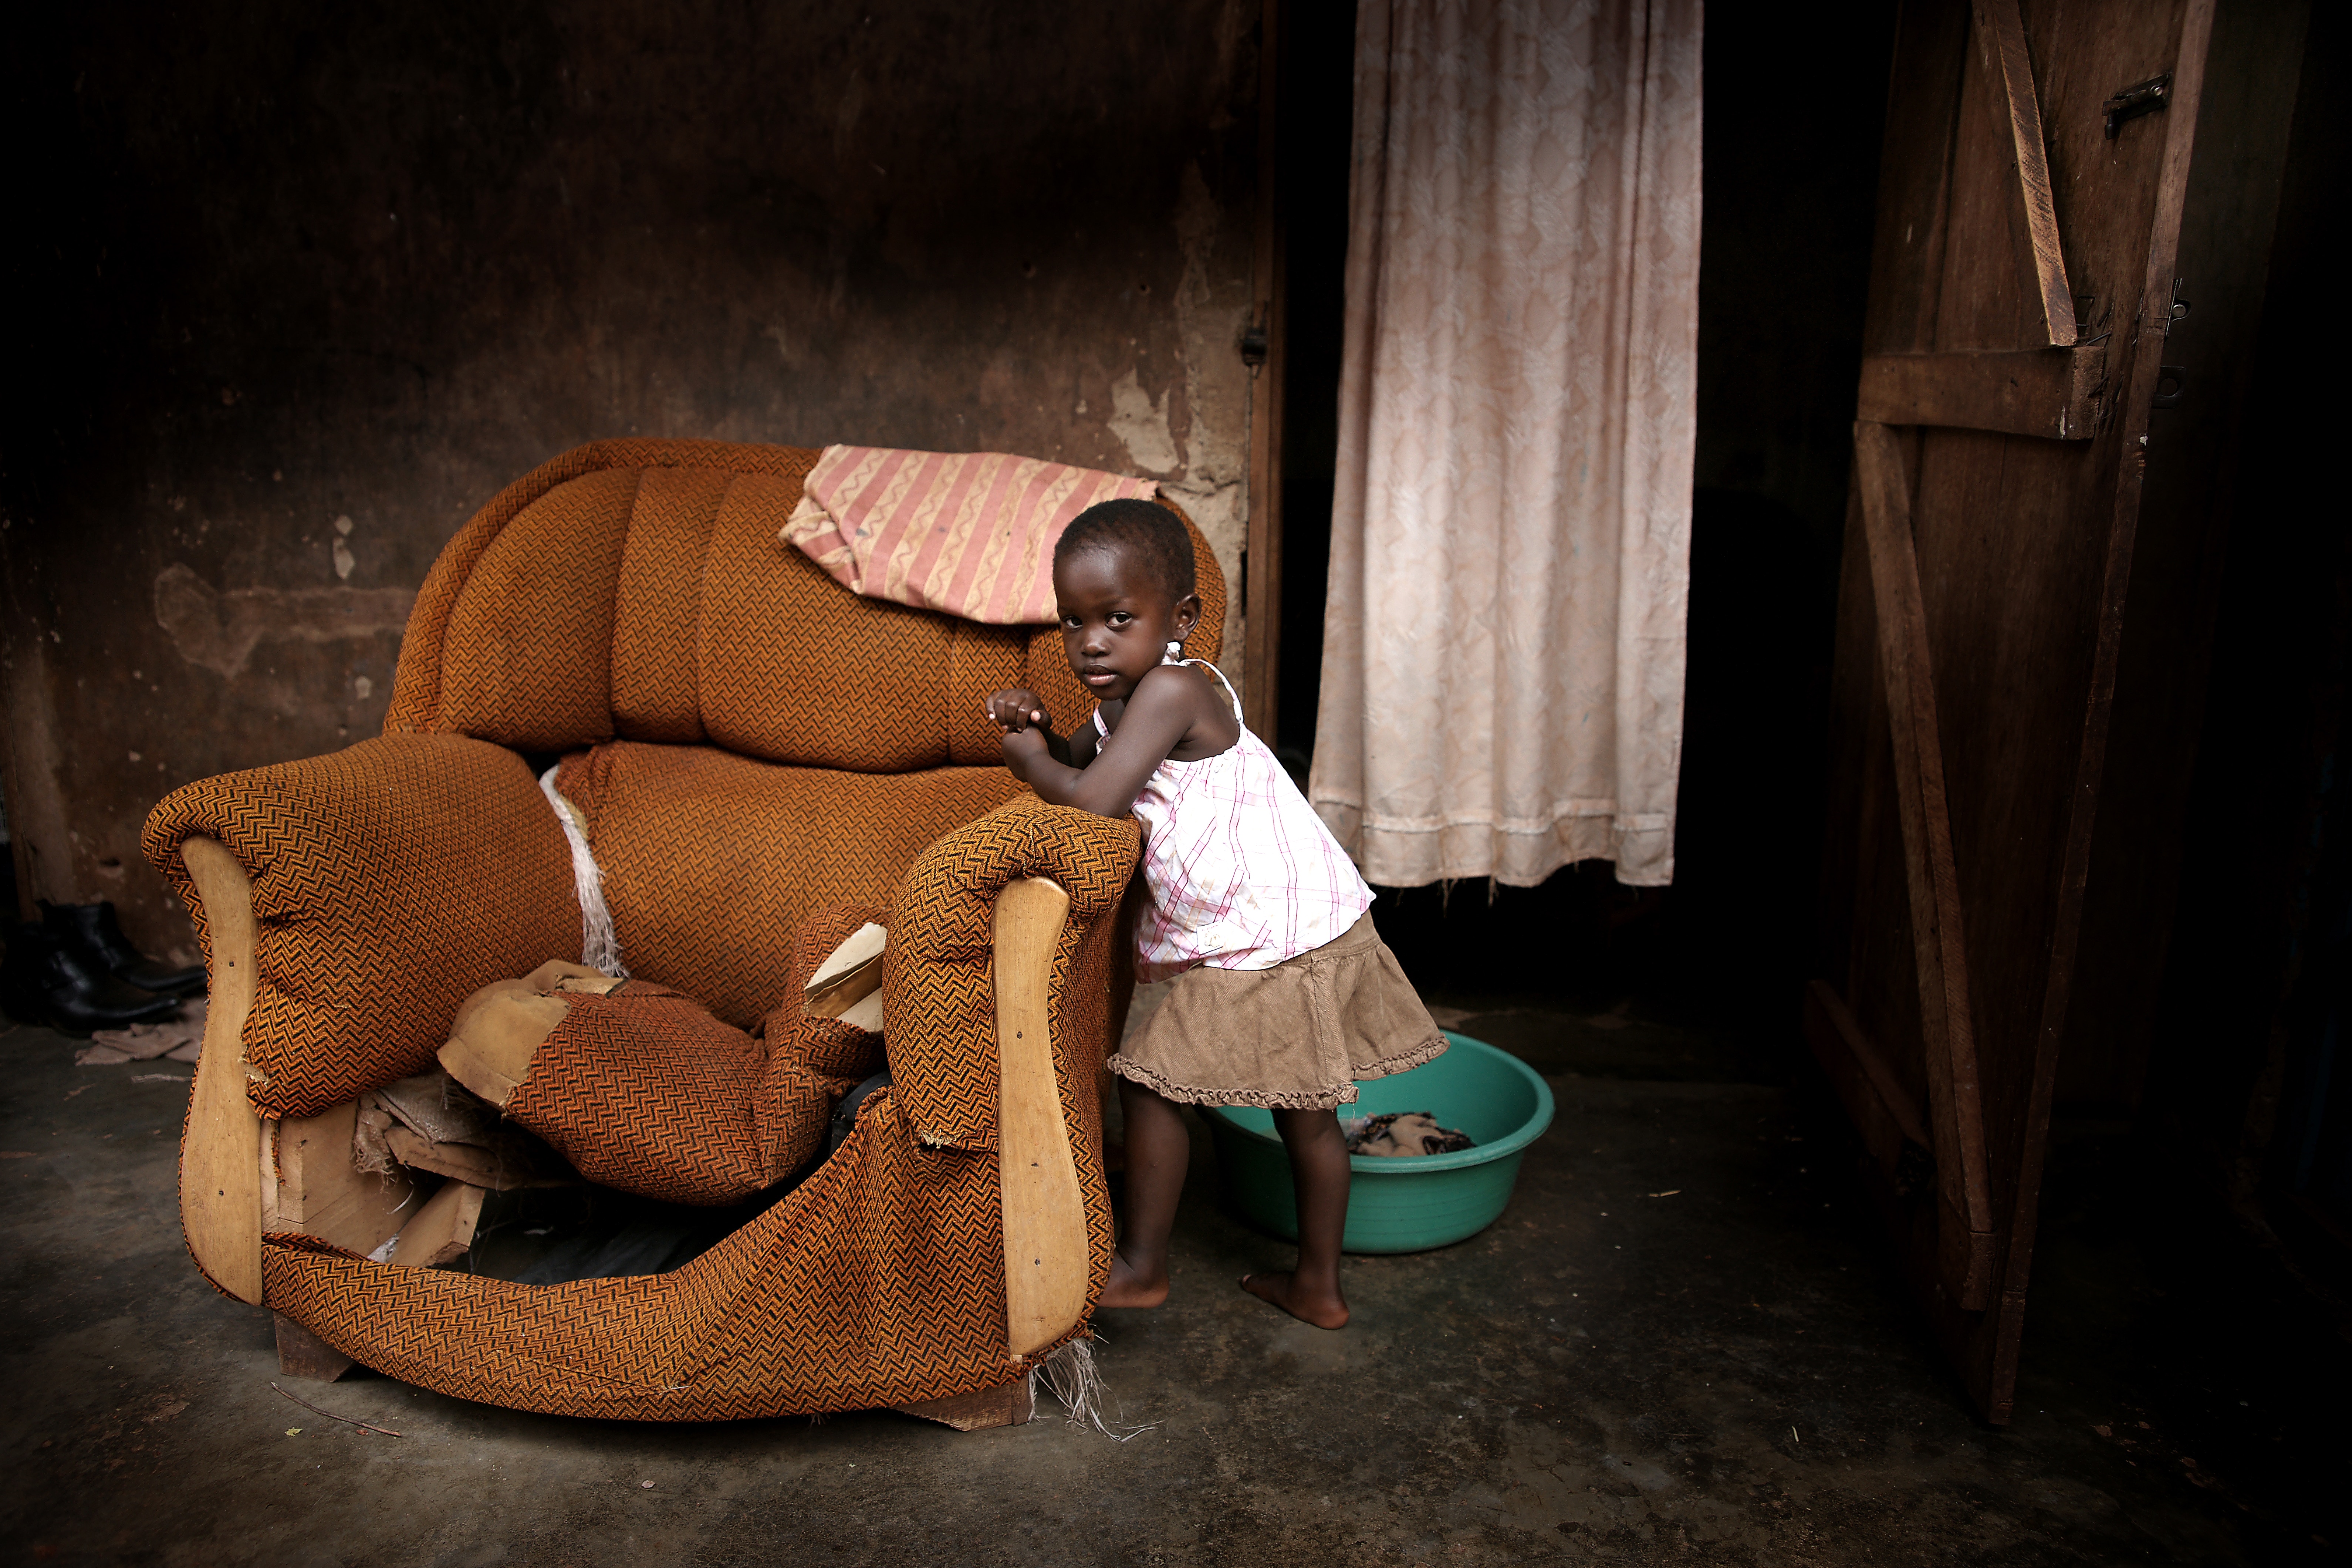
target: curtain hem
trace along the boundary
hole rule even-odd
[[[1674,829],[1672,816],[1651,814],[1626,816],[1564,816],[1537,827],[1505,829],[1485,821],[1461,820],[1429,827],[1392,826],[1336,801],[1318,800],[1315,808],[1369,881],[1376,886],[1415,887],[1444,881],[1491,879],[1506,886],[1535,886],[1566,865],[1596,859],[1612,861],[1620,883],[1637,887],[1670,885],[1674,872]]]

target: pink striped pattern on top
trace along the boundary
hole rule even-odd
[[[1167,980],[1197,964],[1236,970],[1267,969],[1337,940],[1357,923],[1374,900],[1369,887],[1268,747],[1244,726],[1235,745],[1213,756],[1189,762],[1164,760],[1150,774],[1132,806],[1146,831],[1142,862],[1151,903],[1138,930],[1139,979]],[[1221,673],[1202,660],[1183,660],[1206,667],[1233,693]],[[1098,732],[1108,735],[1098,707],[1093,718]]]
[[[1057,618],[1051,578],[1052,549],[1071,520],[1100,500],[1156,496],[1155,482],[998,453],[950,454],[836,445],[827,447],[805,480],[803,499],[780,535],[853,592],[992,624],[1042,624]]]

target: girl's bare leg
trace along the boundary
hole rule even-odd
[[[1179,1107],[1146,1087],[1123,1078],[1118,1081],[1126,1129],[1126,1233],[1115,1250],[1101,1304],[1105,1308],[1145,1308],[1161,1305],[1169,1295],[1168,1247],[1189,1159],[1190,1137]]]
[[[1347,1324],[1350,1312],[1339,1289],[1339,1264],[1349,1196],[1349,1160],[1334,1110],[1276,1110],[1273,1114],[1289,1155],[1298,1210],[1298,1261],[1294,1272],[1244,1276],[1242,1288],[1309,1323],[1334,1331]]]

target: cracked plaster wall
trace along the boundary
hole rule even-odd
[[[582,440],[635,433],[818,445],[831,440],[1026,453],[1159,478],[1206,529],[1236,584],[1244,526],[1248,376],[1235,347],[1249,310],[1257,6],[1228,0],[1127,6],[648,4],[497,8],[427,0],[385,12],[269,4],[201,16],[113,3],[50,16],[28,48],[26,167],[44,242],[10,258],[47,395],[10,444],[1,515],[9,815],[28,897],[116,900],[133,935],[155,952],[193,948],[185,919],[136,852],[140,824],[156,798],[192,778],[335,749],[380,728],[407,607],[443,542],[503,483]]]

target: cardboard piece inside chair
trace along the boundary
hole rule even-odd
[[[814,970],[803,989],[803,1012],[812,1018],[836,1018],[873,1034],[882,1032],[882,961],[887,943],[887,931],[881,924],[868,921],[853,933]]]

